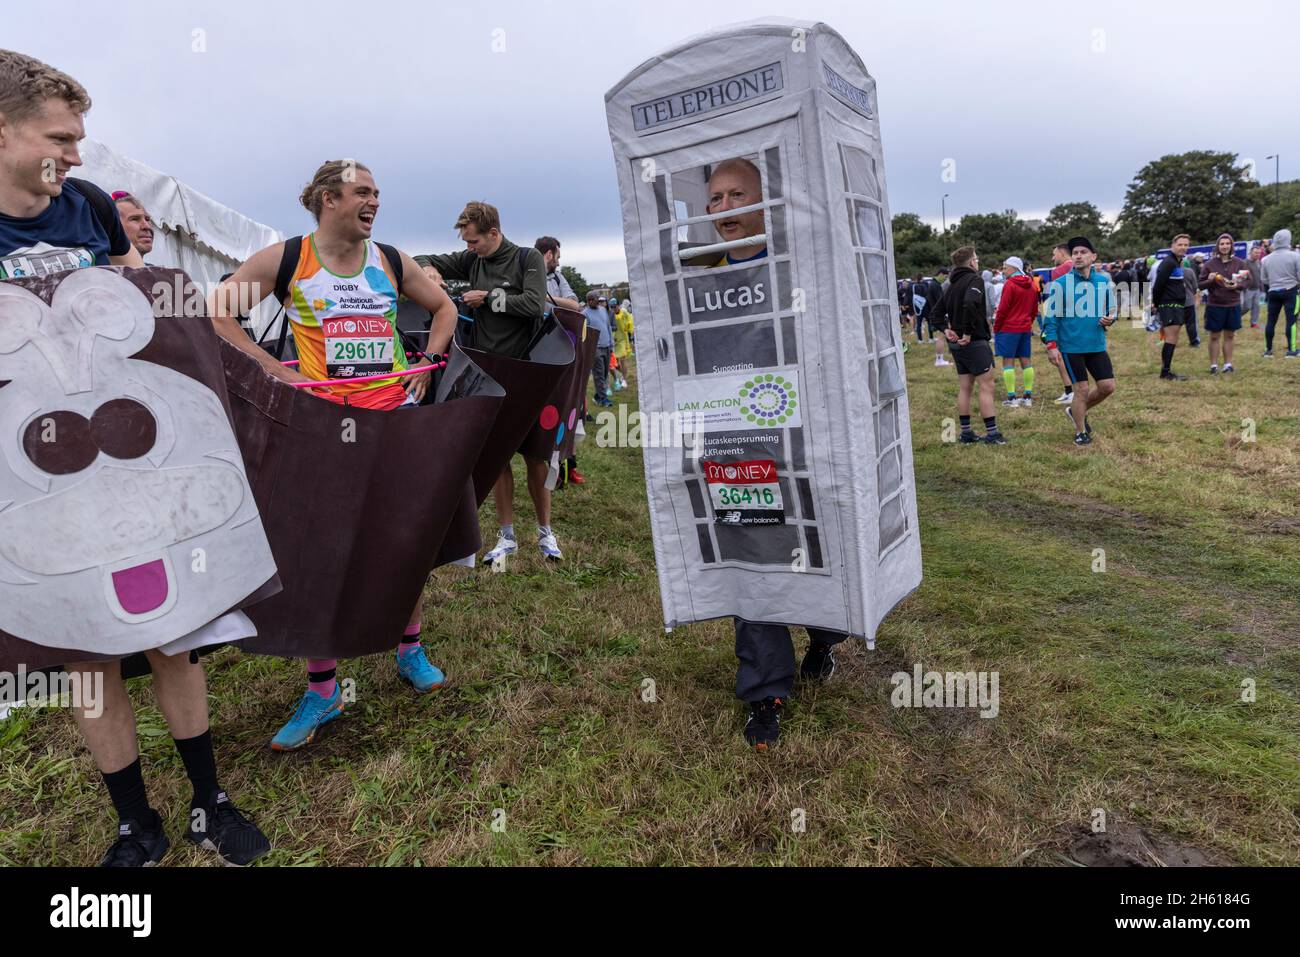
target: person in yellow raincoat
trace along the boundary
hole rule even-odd
[[[632,355],[631,339],[633,327],[632,315],[614,299],[610,299],[609,306],[612,318],[612,329],[614,344],[612,355],[613,360],[611,369],[615,377],[615,389],[627,389],[626,373],[628,368],[627,361]]]

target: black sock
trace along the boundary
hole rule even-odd
[[[110,798],[121,821],[133,820],[143,827],[151,829],[158,821],[158,817],[149,804],[142,773],[140,760],[138,756],[135,761],[121,770],[110,773],[101,773],[110,794]]]
[[[970,415],[959,416],[961,428],[962,433],[971,432]]]
[[[192,806],[206,806],[218,789],[217,775],[210,728],[199,735],[188,739],[173,739],[176,748],[182,759],[194,791]]]
[[[1167,342],[1162,346],[1162,358],[1163,370],[1166,374],[1171,371],[1171,364],[1175,349],[1175,345]]]
[[[1073,395],[1073,387],[1070,383],[1064,386],[1064,395]]]
[[[313,671],[309,669],[308,674],[308,678],[309,682],[327,682],[336,678],[336,667],[320,671]]]
[[[996,416],[986,417],[983,420],[987,432],[997,433],[998,429],[996,422]]]

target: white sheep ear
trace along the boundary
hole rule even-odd
[[[0,380],[11,380],[30,370],[30,365],[25,361],[17,359],[16,354],[29,343],[36,343],[39,349],[43,337],[41,327],[42,318],[50,310],[41,299],[21,288],[0,284]]]
[[[86,391],[93,387],[93,368],[96,358],[128,358],[146,346],[152,338],[155,324],[150,301],[138,288],[112,268],[92,267],[72,271],[56,288],[53,298],[54,323],[45,331],[50,338],[59,340],[62,353],[75,363],[75,391]]]
[[[82,326],[96,335],[116,342],[123,342],[134,338],[133,334],[143,325],[147,334],[141,346],[147,343],[153,332],[152,311],[148,301],[137,287],[111,269],[88,268],[73,272],[57,287],[52,304],[56,313],[68,309]]]

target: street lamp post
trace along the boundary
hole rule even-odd
[[[1266,159],[1275,159],[1275,203],[1280,201],[1280,154],[1274,154],[1266,157]]]
[[[946,236],[946,200],[951,194],[943,194],[941,201],[941,214],[943,226],[943,232]]]
[[[1253,230],[1253,218],[1254,206],[1248,206],[1245,210],[1248,216],[1247,240],[1249,243]]]

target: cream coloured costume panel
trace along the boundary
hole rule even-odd
[[[152,340],[155,322],[150,303],[133,284],[111,269],[91,269],[70,272],[55,291],[50,305],[21,287],[0,284],[0,380],[10,380],[0,397],[0,630],[37,644],[116,656],[159,647],[171,653],[252,633],[243,614],[223,615],[276,573],[237,444],[221,402],[208,386],[163,365],[131,358]],[[132,404],[144,446],[123,450],[102,426],[106,407],[125,401]]]

